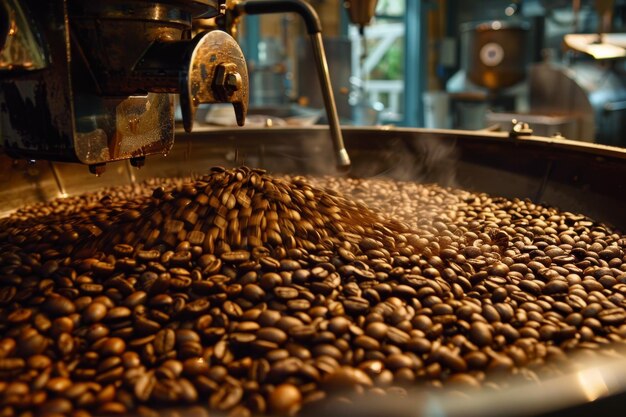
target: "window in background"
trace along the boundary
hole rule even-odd
[[[404,111],[405,73],[404,69],[405,57],[405,1],[400,0],[379,0],[376,11],[376,16],[372,21],[370,25],[366,27],[362,37],[357,26],[350,25],[348,32],[352,47],[352,70],[350,103],[353,108],[353,118],[356,124],[397,123],[404,120]]]

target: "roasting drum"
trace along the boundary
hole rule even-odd
[[[349,128],[344,130],[344,138],[353,163],[350,175],[360,177],[385,177],[458,187],[510,198],[526,198],[576,213],[581,213],[626,231],[626,150],[594,144],[530,136],[512,138],[506,133],[387,128]],[[191,134],[177,133],[175,145],[167,157],[151,156],[140,171],[131,167],[128,161],[108,164],[106,173],[100,177],[91,176],[84,165],[46,162],[14,161],[0,154],[0,214],[5,215],[23,205],[112,186],[137,182],[153,177],[185,176],[204,173],[213,165],[232,167],[243,164],[267,169],[273,173],[308,174],[314,175],[337,174],[328,129],[323,127],[299,128],[198,129]],[[367,404],[361,415],[435,416],[546,415],[587,415],[591,412],[614,416],[626,397],[626,359],[616,359],[581,363],[580,371],[555,380],[515,387],[499,392],[480,392],[465,398],[448,398],[445,393],[430,394],[419,391],[402,402]]]

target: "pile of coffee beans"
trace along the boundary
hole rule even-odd
[[[523,200],[510,200],[461,190],[382,179],[277,177],[245,167],[231,170],[216,168],[202,178],[157,180],[138,186],[116,188],[24,208],[0,221],[0,416],[120,414],[148,414],[157,407],[196,405],[243,417],[259,413],[293,415],[323,402],[348,401],[353,395],[399,395],[414,386],[496,389],[510,379],[536,380],[563,370],[570,352],[597,352],[626,338],[626,237],[586,217]]]

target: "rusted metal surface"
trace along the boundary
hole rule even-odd
[[[247,67],[244,56],[239,46],[231,36],[224,32],[217,30],[203,35],[194,50],[188,71],[181,92],[181,105],[186,130],[190,131],[196,109],[202,103],[230,102],[234,106],[237,122],[240,126],[244,124],[249,102],[249,87]]]
[[[157,2],[142,0],[110,0],[104,3],[85,0],[55,0],[48,2],[33,0],[6,0],[1,8],[9,20],[6,47],[0,50],[0,145],[6,153],[16,158],[78,162],[94,166],[93,171],[102,171],[101,164],[122,159],[139,160],[147,155],[168,153],[174,142],[174,102],[172,94],[180,93],[187,124],[190,130],[196,107],[201,103],[230,102],[234,104],[238,122],[243,125],[248,105],[248,80],[245,59],[235,40],[224,32],[211,32],[189,40],[193,17],[210,17],[219,13],[219,2],[215,0],[176,0]],[[10,28],[16,24],[29,25],[19,28],[20,39],[37,41],[23,43],[27,53],[16,54]],[[15,55],[23,60],[8,62],[7,58]],[[47,59],[40,62],[32,58],[40,55]],[[24,69],[38,69],[25,73]]]

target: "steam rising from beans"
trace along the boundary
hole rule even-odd
[[[420,384],[436,387],[446,385],[469,389],[494,387],[494,374],[531,380],[558,372],[571,350],[590,351],[620,341],[626,336],[626,266],[623,262],[625,239],[610,228],[582,216],[526,201],[495,198],[462,190],[381,179],[275,177],[243,167],[235,170],[214,169],[201,179],[153,180],[141,186],[122,187],[24,208],[0,222],[0,414],[9,416],[35,410],[80,416],[91,414],[150,413],[152,407],[198,404],[239,416],[261,413],[291,414],[344,393],[386,395]]]

